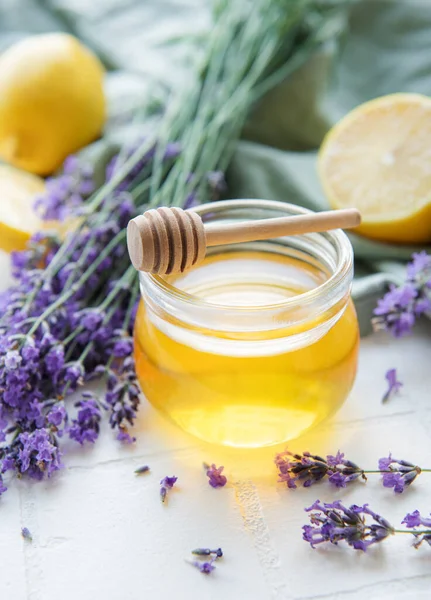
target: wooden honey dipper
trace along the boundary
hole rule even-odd
[[[178,208],[161,207],[147,211],[128,222],[127,241],[129,254],[134,267],[138,270],[162,275],[183,272],[204,260],[207,247],[228,244],[270,239],[284,236],[327,231],[340,228],[344,229],[358,226],[362,220],[358,209],[345,209],[275,218],[229,223],[212,223],[204,224],[200,216],[192,210],[185,210]]]

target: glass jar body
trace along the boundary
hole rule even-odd
[[[213,250],[204,263],[189,274],[165,280],[146,274],[141,275],[142,298],[135,323],[135,355],[138,378],[148,400],[183,429],[208,442],[241,447],[256,447],[280,443],[297,437],[335,412],[347,397],[355,378],[359,338],[356,314],[349,295],[352,272],[350,245],[342,232],[335,234],[315,234],[265,243],[243,244]],[[204,221],[244,219],[297,214],[303,210],[289,205],[265,201],[232,201],[213,204],[200,209]]]

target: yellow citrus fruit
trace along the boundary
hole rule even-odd
[[[0,56],[0,157],[5,161],[30,172],[41,175],[50,174],[60,166],[66,157],[97,138],[103,128],[106,113],[103,87],[104,69],[99,59],[73,36],[61,33],[30,36],[12,46]]]
[[[36,197],[44,193],[45,189],[45,182],[39,177],[6,165],[0,165],[0,248],[8,252],[15,250],[21,250],[25,248],[26,243],[32,234],[42,229],[43,225],[41,221],[34,211],[33,206]]]
[[[320,150],[318,164],[320,178],[327,198],[333,208],[357,207],[362,213],[362,224],[356,231],[367,237],[385,241],[404,243],[426,243],[431,241],[431,98],[416,94],[394,94],[375,99],[356,108],[333,127],[326,137]]]

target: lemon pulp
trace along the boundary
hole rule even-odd
[[[359,106],[345,117],[327,134],[320,151],[318,164],[321,181],[329,203],[334,208],[357,207],[362,213],[362,223],[357,232],[377,240],[405,243],[422,243],[431,241],[431,99],[417,94],[394,94],[376,99]]]
[[[42,221],[34,212],[33,205],[37,196],[43,194],[45,190],[45,183],[41,178],[6,165],[0,165],[0,248],[7,252],[24,249],[29,238],[43,227]]]

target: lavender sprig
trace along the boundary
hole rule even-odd
[[[329,455],[326,458],[306,452],[301,455],[292,453],[288,451],[284,451],[275,455],[275,463],[278,469],[280,482],[286,482],[288,488],[293,489],[297,489],[297,484],[301,484],[305,487],[309,487],[327,477],[330,483],[338,488],[345,487],[349,483],[359,478],[366,479],[365,471],[351,461],[344,458],[344,454],[339,451],[335,456]]]
[[[310,525],[303,525],[303,539],[311,544],[312,549],[322,543],[329,542],[335,545],[344,540],[348,545],[357,550],[366,551],[368,547],[382,541],[395,532],[394,528],[382,517],[369,509],[368,504],[362,506],[352,505],[348,508],[338,501],[331,503],[321,503],[318,499],[309,507],[304,510],[310,513]],[[367,523],[366,516],[371,516],[372,524]]]
[[[408,529],[396,529],[385,519],[370,509],[368,503],[362,506],[352,505],[348,508],[338,501],[331,503],[321,503],[318,499],[313,505],[304,510],[310,513],[310,525],[303,525],[303,540],[311,544],[312,549],[323,543],[330,543],[336,545],[343,540],[351,547],[357,550],[365,551],[371,546],[387,539],[394,534],[411,534],[415,539],[413,545],[416,549],[424,542],[431,544],[431,529],[417,530],[416,527],[423,526],[431,528],[431,518],[423,518],[417,510],[413,513],[407,514],[401,523],[407,525]]]
[[[417,319],[424,314],[431,311],[431,255],[423,251],[412,255],[412,260],[407,266],[406,283],[401,287],[392,286],[382,299],[380,299],[374,312],[373,325],[375,330],[386,330],[396,337],[401,337],[410,333]]]
[[[366,481],[369,474],[381,474],[383,486],[387,488],[393,488],[395,493],[402,493],[409,487],[421,472],[431,472],[431,469],[422,468],[407,461],[392,458],[392,455],[379,459],[378,469],[368,470],[363,469],[353,462],[344,458],[344,454],[339,451],[334,456],[329,454],[326,458],[306,452],[302,454],[295,454],[288,451],[276,454],[275,463],[279,472],[279,482],[285,482],[290,489],[295,489],[300,485],[308,487],[327,478],[330,484],[338,488],[344,488],[350,483],[360,479]]]

